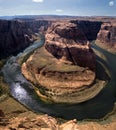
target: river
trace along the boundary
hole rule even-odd
[[[104,116],[113,109],[114,103],[116,99],[116,66],[115,68],[116,62],[116,55],[111,54],[104,50],[94,44],[92,44],[92,47],[101,52],[106,56],[107,60],[108,61],[104,61],[104,63],[109,69],[111,73],[111,79],[110,81],[100,93],[94,98],[88,101],[78,104],[71,105],[61,104],[49,104],[42,101],[40,99],[35,92],[30,82],[25,79],[21,72],[20,64],[26,59],[27,59],[30,54],[37,48],[42,46],[44,44],[44,40],[43,39],[39,42],[36,42],[30,46],[21,53],[14,57],[14,56],[9,59],[2,69],[3,75],[5,80],[9,86],[10,88],[10,94],[17,100],[23,104],[30,109],[38,113],[46,113],[49,115],[50,115],[66,119],[73,119],[75,118],[79,120],[86,119],[98,119],[103,117]],[[98,59],[100,58],[98,57],[97,57]]]

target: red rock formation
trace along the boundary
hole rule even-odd
[[[99,93],[105,84],[104,80],[99,82],[95,81],[96,74],[95,73],[95,56],[86,37],[81,29],[75,24],[68,22],[56,22],[51,25],[48,29],[45,36],[45,43],[44,47],[37,49],[30,57],[22,66],[22,72],[25,77],[37,86],[38,84],[38,88],[36,90],[37,94],[41,97],[41,99],[50,101],[58,103],[79,103],[88,100],[92,98]],[[98,85],[100,82],[101,86],[99,87]]]
[[[94,70],[95,68],[95,56],[89,44],[89,42],[87,42],[87,39],[81,28],[77,25],[69,22],[65,22],[61,23],[57,22],[58,23],[53,23],[51,27],[48,30],[45,37],[46,39],[45,48],[56,57],[56,58],[65,60],[66,61],[70,61],[74,64],[84,67],[89,67],[89,68]]]
[[[116,126],[116,122],[114,117],[113,121],[109,121],[108,119],[108,123],[105,123],[102,121],[100,122],[96,121],[97,122],[93,121],[95,122],[89,121],[84,121],[81,123],[77,123],[79,122],[75,119],[68,121],[66,121],[58,120],[50,116],[46,115],[37,115],[36,113],[36,115],[30,112],[27,113],[21,114],[20,114],[16,117],[9,119],[9,121],[7,125],[1,124],[0,125],[0,130],[115,130]],[[102,122],[104,123],[100,123]]]
[[[108,49],[112,48],[116,49],[116,25],[109,22],[104,22],[106,23],[103,23],[99,32],[97,36],[97,42],[100,43],[107,48],[110,48]]]

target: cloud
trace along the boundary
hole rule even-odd
[[[32,1],[37,3],[41,3],[45,0],[32,0]]]
[[[114,6],[114,1],[110,1],[109,4],[109,6]]]
[[[57,9],[54,11],[61,13],[59,12],[63,12],[63,10],[61,9]]]

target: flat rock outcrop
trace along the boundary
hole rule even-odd
[[[26,78],[32,82],[37,88],[36,91],[37,93],[42,99],[57,103],[77,103],[85,101],[92,98],[100,92],[100,91],[103,87],[104,82],[100,81],[99,83],[95,81],[96,74],[95,73],[95,56],[86,38],[86,37],[80,28],[78,28],[75,24],[68,22],[64,22],[62,23],[54,23],[49,27],[47,32],[45,36],[45,44],[43,47],[36,50],[33,55],[31,55],[29,59],[22,65],[22,72]],[[98,85],[100,82],[101,86],[99,88]]]
[[[2,129],[9,130],[15,130],[13,129],[18,130],[28,130],[26,129],[33,130],[80,130],[78,129],[79,127],[77,123],[76,119],[72,120],[66,122],[61,124],[62,123],[58,123],[56,119],[47,115],[40,115],[42,116],[32,114],[28,112],[27,114],[28,114],[27,116],[23,116],[23,114],[17,117],[15,117],[5,122],[1,121],[3,122],[0,122],[1,128],[0,126],[0,130],[4,130]]]
[[[99,130],[97,129],[104,130],[115,130],[116,126],[116,122],[114,121],[113,121],[110,123],[105,123],[101,124],[98,122],[93,121],[95,122],[90,121],[88,122],[89,121],[78,123],[78,121],[76,119],[68,121],[66,121],[63,123],[62,124],[59,120],[59,122],[54,118],[50,116],[46,115],[35,115],[31,113],[27,112],[29,113],[20,114],[19,116],[12,118],[5,122],[1,122],[0,126],[0,130],[4,130],[2,129],[9,130],[28,130],[26,129],[31,130],[86,130],[84,129],[89,130]],[[29,115],[26,115],[27,114]],[[24,116],[25,115],[27,116]]]

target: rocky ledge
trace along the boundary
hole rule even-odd
[[[80,27],[77,25],[73,23],[67,22],[61,22],[63,23],[56,22],[58,23],[53,23],[48,29],[46,33],[45,39],[45,43],[44,47],[37,49],[30,57],[22,66],[22,72],[26,78],[32,82],[37,87],[36,91],[41,98],[47,100],[58,103],[79,103],[90,99],[97,95],[101,90],[103,87],[104,81],[99,81],[98,83],[95,79],[96,77],[95,70],[96,66],[95,59],[95,55],[92,50],[86,38],[86,37]],[[100,83],[100,88],[99,86]]]
[[[90,122],[90,121],[85,123],[81,122],[81,123],[79,122],[75,119],[71,120],[66,122],[65,120],[64,123],[61,123],[62,119],[61,121],[59,120],[58,122],[55,118],[45,115],[36,115],[30,112],[26,112],[24,113],[23,113],[16,117],[12,118],[9,120],[8,121],[4,118],[2,118],[1,123],[0,121],[1,125],[0,130],[31,130],[86,130],[84,129],[89,130],[99,130],[97,129],[104,130],[115,130],[116,126],[116,124],[115,120],[110,123],[108,123],[110,122],[101,124],[98,122]]]
[[[75,119],[68,121],[64,120],[60,118],[54,118],[50,116],[41,114],[34,113],[31,111],[30,111],[27,109],[22,105],[12,98],[10,97],[0,103],[0,130],[94,130],[115,130],[116,126],[116,107],[116,103],[115,105],[114,112],[109,114],[111,116],[107,118],[106,117],[102,120],[98,121],[97,120],[92,122],[93,121],[79,121]]]

